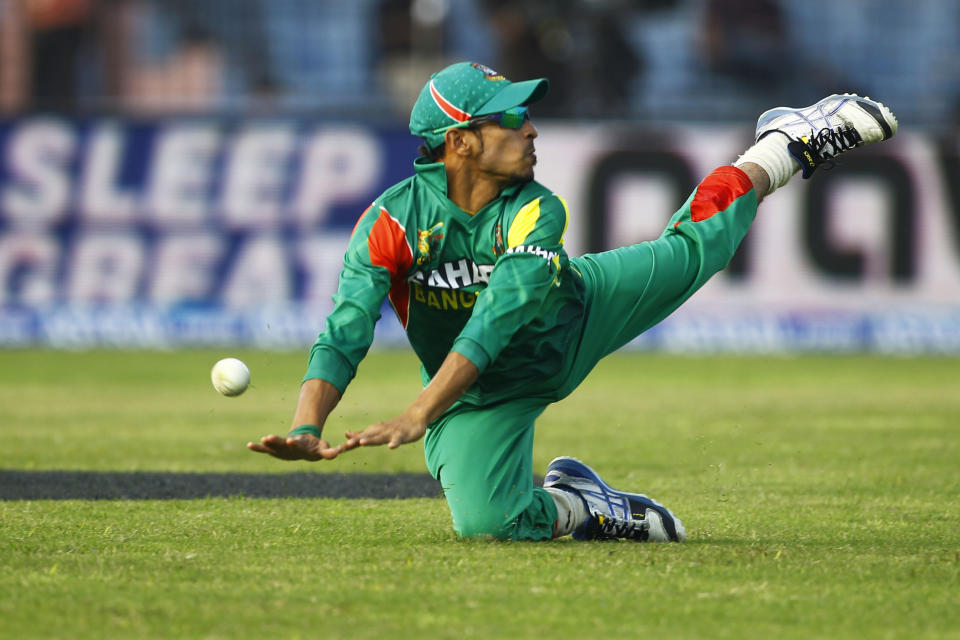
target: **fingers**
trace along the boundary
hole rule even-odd
[[[347,431],[345,433],[346,441],[340,445],[341,449],[345,451],[354,449],[360,446],[360,436],[361,432],[355,432]]]
[[[372,446],[385,444],[390,440],[392,429],[384,423],[378,423],[369,427],[359,434],[359,444],[362,446]]]
[[[372,424],[362,431],[357,432],[345,431],[346,440],[340,450],[350,450],[362,446],[374,446],[386,444],[390,449],[394,449],[403,444],[417,440],[423,435],[423,430],[396,420]]]
[[[335,447],[331,447],[321,440],[321,443],[326,446],[316,448],[316,452],[321,459],[330,460],[336,458],[342,450],[341,446]]]
[[[343,445],[345,449],[352,449],[361,446],[373,446],[385,444],[391,439],[391,434],[392,428],[386,423],[379,423],[369,426],[361,432],[346,432],[347,440]]]
[[[247,442],[248,449],[256,452],[265,453],[279,458],[283,458],[283,449],[284,439],[274,435],[269,435],[264,437],[258,442]]]

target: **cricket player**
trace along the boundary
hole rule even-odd
[[[696,188],[657,239],[597,254],[569,257],[563,248],[569,213],[563,197],[534,180],[536,130],[527,109],[549,91],[546,78],[513,83],[483,64],[464,62],[447,67],[430,78],[413,107],[409,127],[424,142],[413,176],[389,188],[361,215],[349,242],[333,310],[312,348],[290,432],[286,436],[268,435],[247,447],[286,460],[328,460],[360,447],[384,445],[392,448],[424,438],[426,465],[443,489],[458,535],[541,541],[566,535],[583,540],[621,538],[639,541],[684,541],[684,525],[669,509],[644,495],[615,490],[587,465],[572,457],[559,457],[549,464],[542,489],[533,483],[532,453],[535,421],[548,405],[570,395],[600,360],[669,315],[729,262],[756,215],[758,203],[801,171],[805,179],[845,150],[891,138],[898,126],[893,113],[881,103],[849,94],[830,96],[807,108],[775,108],[760,116],[754,145],[730,166],[716,168]],[[401,414],[358,431],[346,431],[345,441],[334,447],[321,434],[327,420],[368,350],[384,299],[388,298],[421,362],[423,389]]]

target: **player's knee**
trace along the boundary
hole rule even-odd
[[[454,529],[461,538],[483,538],[490,537],[502,540],[512,539],[516,521],[505,510],[494,505],[486,505],[478,508],[460,509],[455,511],[451,508]]]

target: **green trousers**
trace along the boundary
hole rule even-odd
[[[756,214],[757,197],[745,175],[730,167],[720,168],[707,177],[672,219],[659,239],[571,259],[571,276],[584,278],[586,297],[580,337],[566,363],[557,399],[570,394],[603,357],[621,347],[674,311],[714,274],[728,263]],[[539,540],[552,538],[558,511],[552,498],[545,490],[534,486],[532,462],[535,421],[552,400],[540,398],[521,398],[483,407],[457,403],[429,427],[425,440],[425,453],[428,470],[441,482],[457,534],[466,537],[491,536],[498,539]]]

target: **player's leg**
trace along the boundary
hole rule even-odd
[[[679,307],[718,271],[727,265],[749,228],[757,212],[758,195],[751,180],[743,170],[730,166],[718,168],[708,175],[671,219],[665,231],[658,239],[571,259],[571,266],[581,274],[586,285],[586,310],[582,332],[565,390],[571,392],[602,357],[614,351],[662,320]]]
[[[738,160],[736,167],[721,167],[706,177],[671,220],[662,236],[657,240],[571,260],[571,267],[582,275],[587,286],[586,314],[580,341],[572,352],[560,397],[572,391],[603,356],[626,343],[673,312],[714,273],[726,265],[755,216],[759,200],[783,185],[801,168],[806,179],[818,167],[849,148],[886,139],[896,131],[896,120],[884,105],[852,96],[831,96],[806,109],[777,108],[762,115],[757,128],[757,143]],[[645,496],[613,490],[591,468],[571,458],[559,458],[550,463],[544,485],[547,490],[581,498],[580,525],[569,529],[578,538],[611,536],[647,540],[683,540],[683,525],[663,506]]]
[[[661,504],[641,494],[621,492],[610,487],[588,466],[572,458],[557,458],[548,468],[543,488],[534,486],[532,472],[534,422],[546,407],[543,401],[525,399],[482,408],[461,405],[448,412],[428,430],[425,441],[425,452],[429,471],[440,480],[452,517],[455,531],[462,537],[489,537],[514,540],[544,540],[571,534],[578,540],[623,538],[639,541],[664,542],[685,540],[685,533],[680,520]]]
[[[535,420],[547,406],[547,401],[522,399],[482,408],[458,404],[428,428],[424,446],[428,469],[441,483],[453,520],[454,529],[463,537],[491,536],[498,539],[529,540],[552,539],[557,518],[557,506],[548,492],[534,485],[532,456]]]
[[[897,122],[891,111],[881,103],[849,94],[830,96],[809,107],[798,109],[780,107],[761,114],[756,131],[757,143],[740,157],[734,167],[721,167],[706,177],[672,218],[660,239],[571,260],[571,265],[583,275],[588,291],[588,310],[581,343],[566,391],[572,390],[600,358],[625,344],[672,313],[715,273],[726,266],[754,218],[759,200],[787,183],[798,170],[808,179],[819,166],[830,164],[835,156],[853,148],[885,140],[896,132]]]

